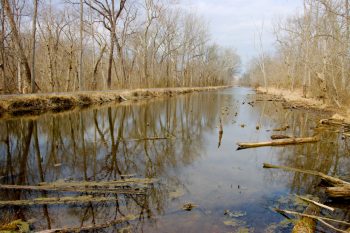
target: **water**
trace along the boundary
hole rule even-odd
[[[328,174],[349,177],[350,152],[347,139],[342,140],[339,133],[329,130],[321,130],[321,143],[274,148],[269,147],[236,151],[236,142],[264,141],[277,132],[270,131],[289,124],[289,130],[280,133],[303,137],[310,136],[320,132],[316,127],[319,120],[328,116],[318,112],[283,109],[280,102],[255,101],[252,107],[248,102],[261,98],[248,88],[233,88],[218,91],[197,93],[174,97],[85,110],[30,118],[19,118],[0,121],[0,183],[5,184],[26,184],[35,185],[41,182],[51,182],[59,180],[96,181],[120,179],[127,175],[143,178],[158,178],[158,182],[149,188],[146,195],[106,194],[117,201],[110,203],[98,203],[17,207],[0,207],[0,223],[7,223],[16,219],[33,220],[32,228],[37,231],[50,228],[75,227],[99,224],[131,214],[138,217],[134,220],[117,224],[99,231],[116,232],[290,232],[292,224],[280,224],[285,218],[271,209],[277,207],[303,211],[304,207],[296,204],[291,194],[311,194],[325,200],[318,178],[295,173],[262,169],[263,162],[321,171]],[[77,196],[76,193],[0,190],[0,200],[31,199],[41,197],[61,197],[67,195]],[[338,209],[333,215],[340,219],[349,220],[348,208],[338,204]],[[189,211],[182,210],[184,203],[193,203],[196,207]],[[219,130],[220,118],[223,126],[222,139],[219,143]],[[143,140],[155,137],[166,138],[157,140]],[[324,231],[322,227],[318,226],[320,232]]]

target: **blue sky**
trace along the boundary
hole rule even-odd
[[[209,22],[209,26],[213,41],[223,46],[236,48],[236,50],[241,57],[244,66],[247,61],[257,54],[254,38],[257,32],[261,29],[261,25],[264,24],[263,42],[264,50],[272,51],[274,43],[273,28],[273,24],[279,20],[296,13],[302,11],[302,0],[182,0],[181,2],[188,10],[195,12]]]

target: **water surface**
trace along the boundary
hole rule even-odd
[[[252,90],[245,88],[232,88],[218,91],[196,93],[147,101],[60,114],[48,114],[33,118],[20,118],[0,121],[0,183],[5,184],[18,184],[35,185],[41,182],[53,182],[58,180],[73,181],[97,181],[123,179],[127,175],[140,178],[157,178],[158,182],[147,189],[146,195],[120,194],[105,194],[116,197],[116,202],[66,205],[53,205],[18,207],[0,207],[0,223],[7,223],[17,219],[34,220],[33,227],[35,231],[53,228],[83,226],[102,223],[131,214],[137,216],[136,220],[115,225],[99,231],[106,232],[290,232],[292,224],[280,224],[285,218],[272,210],[273,206],[303,211],[302,207],[296,205],[290,194],[310,194],[324,198],[318,179],[311,176],[274,170],[265,170],[261,167],[264,162],[316,170],[332,175],[349,176],[349,141],[333,130],[320,130],[317,126],[318,121],[328,115],[317,112],[284,109],[280,102],[258,101],[265,97],[257,96]],[[322,139],[320,143],[274,148],[270,147],[236,151],[236,142],[265,141],[274,133],[271,129],[280,128],[287,125],[289,130],[280,133],[303,137],[321,134]],[[72,194],[51,192],[0,190],[1,200],[31,199],[41,197],[59,197]],[[349,220],[349,211],[342,204],[334,215],[339,219]],[[186,202],[197,205],[190,212],[181,208]],[[219,135],[220,121],[223,127],[222,140]],[[324,231],[319,225],[318,231]]]

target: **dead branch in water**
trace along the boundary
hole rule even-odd
[[[301,216],[301,218],[297,221],[295,223],[293,228],[292,233],[309,232],[315,232],[316,226],[316,220],[312,218],[305,216]],[[311,204],[305,209],[303,214],[308,215],[316,215],[318,214],[320,209],[319,208],[318,206]]]
[[[271,135],[270,139],[271,138],[273,140],[283,139],[292,138],[290,136],[284,135]]]
[[[346,231],[339,229],[328,223],[325,221],[333,222],[345,225],[350,225],[350,223],[343,221],[329,218],[325,217],[308,214],[301,213],[287,210],[275,209],[275,211],[284,215],[289,214],[303,217],[311,219],[317,220],[328,227],[339,232],[349,233]]]
[[[273,131],[286,131],[289,127],[289,125],[286,125],[286,126],[279,128],[273,129]]]
[[[238,147],[237,150],[245,149],[250,148],[262,147],[269,146],[276,146],[293,145],[307,143],[312,143],[320,141],[318,137],[308,137],[306,138],[293,138],[274,140],[275,141],[262,142],[242,143],[237,143]]]
[[[116,200],[116,198],[114,197],[94,197],[89,195],[87,196],[83,196],[71,197],[73,196],[67,197],[63,197],[55,198],[57,197],[51,198],[38,198],[30,200],[24,200],[4,201],[0,201],[0,206],[18,206],[39,205],[43,205],[64,204],[72,204],[79,203],[100,202],[112,202]]]
[[[62,187],[40,186],[18,185],[0,185],[0,189],[5,189],[22,190],[43,191],[50,191],[63,192],[84,193],[104,194],[108,193],[117,194],[133,194],[140,195],[146,193],[142,190],[138,189],[133,189],[111,188],[104,188],[100,189],[94,188],[88,188]]]
[[[35,233],[55,233],[57,232],[61,233],[76,232],[89,231],[93,230],[97,230],[110,227],[124,222],[131,221],[137,219],[137,216],[133,215],[127,215],[127,216],[117,219],[108,221],[104,223],[85,226],[79,227],[65,228],[61,228],[45,230],[37,232]]]
[[[326,194],[330,196],[330,197],[337,198],[349,198],[350,196],[350,185],[343,185],[345,186],[330,187],[326,188]]]
[[[322,208],[327,209],[331,211],[334,211],[334,208],[328,206],[323,204],[307,198],[297,195],[295,196],[302,200],[309,203],[313,204]]]
[[[74,188],[81,187],[94,187],[92,188],[101,187],[120,187],[124,186],[141,185],[149,185],[154,183],[158,180],[154,179],[146,178],[130,178],[128,179],[117,180],[109,181],[81,181],[63,182],[61,181],[49,183],[42,183],[38,184],[41,186],[45,186],[54,188],[67,187],[76,187]]]
[[[221,144],[223,133],[223,129],[221,117],[220,118],[220,124],[219,135],[218,148],[222,145]]]
[[[311,170],[307,170],[295,168],[284,166],[280,166],[264,163],[263,166],[264,168],[273,169],[281,169],[283,170],[297,172],[317,176],[321,178],[325,181],[334,186],[350,186],[350,183],[349,183],[338,178],[332,177],[325,174],[321,172]]]

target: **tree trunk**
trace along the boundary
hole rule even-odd
[[[110,49],[108,65],[107,82],[107,88],[110,89],[111,89],[112,70],[113,60],[114,43],[113,32],[111,32],[110,39],[111,40],[110,43]]]
[[[84,88],[83,77],[83,0],[80,0],[80,45],[79,67],[79,89],[81,92]]]
[[[31,85],[31,92],[34,93],[36,92],[35,87],[35,57],[36,39],[36,26],[37,16],[38,0],[34,0],[34,11],[32,29],[32,62]]]
[[[1,15],[1,68],[1,75],[3,82],[3,92],[4,94],[8,93],[8,88],[6,76],[6,72],[5,67],[6,67],[5,62],[5,15],[4,8],[2,8]]]
[[[27,89],[25,88],[28,87],[31,82],[31,71],[30,69],[28,60],[25,54],[19,33],[17,29],[13,14],[8,0],[3,0],[3,6],[5,9],[6,14],[8,18],[10,26],[12,30],[13,37],[18,48],[18,50],[21,62],[23,64],[25,73],[25,86],[27,86],[23,89]]]

